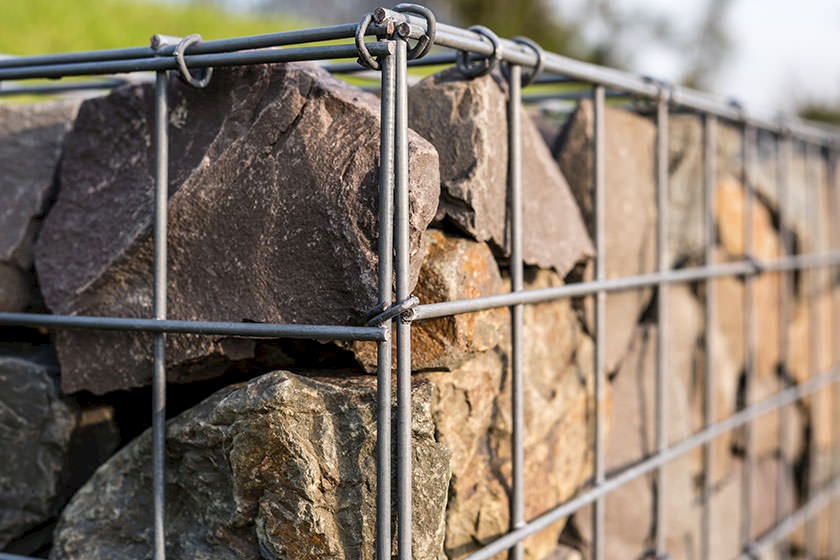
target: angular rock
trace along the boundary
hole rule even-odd
[[[39,299],[32,272],[33,256],[32,247],[44,213],[51,202],[54,193],[56,168],[61,154],[63,138],[70,128],[79,106],[78,101],[61,101],[34,104],[0,105],[0,312],[20,312]]]
[[[755,375],[774,378],[779,358],[780,298],[779,275],[770,273],[752,278],[752,295],[756,340],[764,342],[756,344],[754,360]],[[742,185],[730,178],[725,178],[718,183],[716,193],[716,206],[718,214],[717,232],[721,249],[716,256],[718,262],[743,259],[745,254],[744,223],[746,200]],[[745,317],[744,312],[745,282],[743,278],[723,277],[716,284],[717,325],[724,337],[728,353],[739,367],[744,367],[745,357]],[[752,215],[752,255],[757,258],[772,261],[779,257],[779,236],[772,222],[772,216],[761,201],[754,199]]]
[[[669,254],[672,262],[701,261],[706,237],[704,215],[704,136],[702,119],[694,115],[671,115],[668,120],[669,158],[669,195],[668,230]],[[727,177],[740,177],[742,168],[741,161],[741,142],[739,130],[717,122],[715,136],[715,184]]]
[[[592,473],[592,431],[593,391],[591,339],[583,335],[568,301],[526,306],[524,316],[526,346],[524,355],[525,395],[525,478],[540,484],[526,484],[525,515],[530,519],[569,499]],[[509,528],[510,437],[510,385],[508,347],[504,344],[500,353],[486,352],[454,372],[419,374],[434,386],[433,412],[438,440],[452,450],[452,471],[447,508],[446,552],[449,558],[461,558],[504,533]],[[554,551],[564,523],[559,522],[525,541],[526,558],[544,558]],[[528,280],[527,288],[547,287],[561,282],[556,274],[541,270]]]
[[[0,550],[28,532],[53,518],[74,492],[117,445],[118,439],[110,407],[84,410],[59,393],[57,375],[37,357],[16,357],[0,354],[0,446],[3,450],[4,461],[0,461]],[[100,417],[94,422],[91,415]]]
[[[655,268],[656,219],[654,166],[655,128],[648,120],[619,109],[607,108],[605,112],[605,158],[606,164],[605,187],[606,196],[604,221],[606,225],[605,242],[606,278],[617,278],[653,272]],[[595,231],[594,212],[594,140],[593,136],[594,114],[592,103],[584,100],[570,118],[555,145],[554,153],[580,207],[590,235],[594,238]],[[606,309],[606,368],[612,372],[628,349],[634,327],[653,293],[649,288],[608,295]]]
[[[478,241],[490,241],[507,255],[509,246],[507,170],[508,163],[506,90],[499,77],[492,75],[467,81],[455,68],[426,78],[409,89],[409,125],[438,148],[440,156],[442,195],[438,218],[447,220]],[[522,126],[523,258],[529,264],[554,269],[563,276],[579,261],[593,255],[592,247],[565,179],[556,166],[536,127],[523,111]]]
[[[424,252],[418,283],[413,293],[423,303],[433,303],[480,297],[502,293],[504,289],[498,266],[487,244],[449,235],[439,230],[430,229],[423,234]],[[479,353],[493,349],[502,341],[509,324],[507,309],[492,309],[474,313],[458,315],[413,323],[411,331],[412,371],[429,370],[455,370]],[[377,344],[372,342],[355,342],[350,345],[362,366],[369,372],[377,371]]]
[[[280,370],[220,391],[168,423],[167,521],[166,530],[168,556],[174,559],[349,558],[374,558],[376,392],[373,378],[306,378]],[[52,560],[75,559],[147,558],[150,545],[150,436],[147,432],[110,459],[77,494],[62,515],[51,556]],[[449,451],[436,441],[430,408],[430,388],[426,382],[414,386],[414,530],[413,553],[416,558],[443,558],[444,512],[449,475]]]
[[[657,326],[644,324],[636,329],[630,349],[611,381],[612,406],[609,419],[610,429],[605,448],[605,465],[608,472],[617,473],[656,453],[656,370]],[[698,356],[704,334],[702,308],[687,287],[676,285],[669,288],[666,344],[667,348],[665,409],[667,444],[672,445],[684,439],[702,427],[702,389],[703,361]],[[653,545],[652,537],[657,521],[654,517],[654,500],[657,489],[653,475],[639,478],[609,494],[605,501],[605,558],[638,558]],[[703,470],[702,450],[698,448],[669,462],[663,470],[665,488],[664,515],[665,541],[673,558],[692,558],[696,552],[698,532],[696,505],[696,483]],[[731,415],[734,410],[738,379],[736,371],[722,355],[716,362],[715,397],[716,420]],[[731,475],[733,459],[730,454],[731,436],[727,435],[714,440],[713,447],[712,481],[716,485]],[[575,515],[575,525],[586,546],[591,546],[591,508],[586,507]]]
[[[170,89],[169,280],[169,317],[175,319],[337,324],[360,324],[377,302],[376,264],[379,136],[379,102],[376,97],[340,82],[312,64],[243,67],[218,71],[207,89],[193,90],[173,79]],[[152,311],[151,240],[153,190],[151,141],[153,87],[146,85],[120,87],[109,96],[85,102],[68,139],[60,174],[61,191],[37,245],[37,268],[48,306],[56,313],[149,317]],[[56,338],[65,390],[103,392],[144,385],[150,380],[150,337],[139,335],[64,332]],[[438,161],[434,148],[413,132],[408,135],[411,186],[410,235],[413,281],[420,269],[421,233],[434,215],[439,199]],[[231,357],[223,339],[211,337],[168,337],[167,360],[170,381],[191,380],[190,367],[210,360],[223,363]],[[202,368],[203,376],[219,373]]]

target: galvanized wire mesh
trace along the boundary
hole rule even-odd
[[[778,304],[783,320],[790,317],[789,285],[794,273],[808,273],[810,280],[840,265],[839,230],[833,222],[820,250],[796,254],[787,235],[785,206],[779,203],[783,250],[774,261],[753,257],[752,220],[753,189],[747,187],[744,209],[744,258],[736,262],[715,262],[715,132],[721,121],[741,130],[743,184],[750,186],[750,159],[756,157],[758,135],[772,139],[778,170],[775,182],[780,202],[793,189],[810,189],[812,208],[817,209],[816,183],[792,184],[789,171],[794,148],[805,149],[829,177],[832,210],[837,205],[836,166],[840,132],[797,122],[761,118],[728,101],[645,78],[564,58],[524,41],[499,40],[486,29],[469,30],[433,23],[433,17],[417,8],[410,13],[379,9],[359,25],[355,23],[259,36],[187,44],[161,41],[151,47],[15,58],[0,61],[0,81],[153,71],[156,77],[155,99],[154,316],[146,319],[0,313],[0,324],[58,329],[103,329],[154,333],[153,417],[154,559],[165,559],[164,479],[166,387],[164,337],[186,333],[263,337],[378,341],[377,556],[390,557],[392,517],[391,464],[392,335],[396,335],[396,506],[398,558],[411,558],[412,535],[410,345],[412,322],[494,308],[511,309],[512,434],[511,531],[469,556],[470,560],[486,559],[509,550],[512,558],[522,558],[522,540],[592,503],[593,558],[603,558],[605,496],[635,479],[653,473],[657,483],[655,557],[666,558],[663,465],[700,447],[704,450],[702,537],[702,557],[709,558],[711,472],[714,438],[741,427],[747,430],[744,477],[749,483],[752,457],[749,428],[766,413],[781,411],[781,447],[788,445],[784,415],[792,403],[831,387],[835,403],[840,403],[840,370],[836,364],[799,384],[780,384],[777,394],[760,401],[749,398],[757,343],[753,279],[763,274],[778,274],[782,281]],[[371,325],[297,325],[168,320],[166,310],[167,170],[172,151],[168,145],[167,73],[221,66],[304,60],[331,60],[358,56],[376,64],[381,107],[378,273],[382,317]],[[461,53],[462,68],[504,66],[509,93],[508,122],[508,164],[511,293],[458,301],[415,303],[409,294],[407,88],[409,66],[456,63],[453,51]],[[523,366],[523,309],[530,304],[585,296],[595,299],[595,466],[591,484],[572,499],[532,519],[525,518],[524,394],[529,375]],[[540,99],[591,98],[594,106],[595,271],[593,280],[552,288],[524,290],[522,236],[522,157],[521,129],[523,68],[536,83],[580,83],[578,93],[539,94]],[[705,325],[714,324],[716,280],[727,276],[744,279],[747,403],[733,415],[715,422],[714,400],[715,370],[712,360],[705,360],[703,428],[677,443],[668,444],[667,355],[669,288],[675,284],[700,283],[705,288]],[[648,287],[657,289],[657,334],[655,410],[655,453],[619,473],[607,476],[604,461],[606,294]],[[606,222],[605,155],[605,103],[614,96],[647,101],[656,125],[657,271],[633,277],[606,278],[606,231],[619,225]],[[700,265],[674,270],[668,254],[668,120],[675,110],[696,114],[703,127],[705,261]],[[828,484],[809,483],[809,501],[795,511],[778,510],[775,527],[757,539],[750,534],[750,483],[743,486],[742,558],[750,558],[779,544],[814,515],[832,504],[831,521],[838,522],[836,494],[840,491],[840,465],[835,465]],[[410,60],[409,42],[425,37],[442,52]],[[821,310],[811,297],[811,321],[820,313],[832,313],[832,344],[837,344],[837,306]],[[55,91],[55,87],[25,85],[2,89],[7,93]],[[791,344],[783,330],[778,341],[759,341],[780,346],[783,366]],[[65,86],[71,88],[112,86],[112,82],[96,81]],[[333,72],[361,70],[356,63],[331,65]],[[706,356],[714,355],[714,338],[705,337]],[[340,42],[329,46],[310,44],[326,40]]]

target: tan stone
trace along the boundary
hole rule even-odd
[[[609,435],[605,458],[608,471],[613,474],[656,453],[655,394],[657,331],[656,325],[643,325],[637,329],[629,351],[611,383],[612,405]],[[701,427],[703,361],[698,358],[698,348],[703,332],[702,309],[690,291],[681,285],[669,288],[665,406],[667,441],[671,445],[684,439]],[[605,558],[636,558],[653,545],[655,476],[651,474],[633,481],[608,495],[605,501]],[[695,558],[698,550],[698,513],[696,509],[696,485],[702,473],[702,447],[669,461],[663,468],[664,500],[664,517],[661,521],[669,553],[675,558]],[[728,416],[734,408],[738,373],[722,358],[717,361],[715,386],[716,417]],[[727,434],[714,441],[712,475],[714,483],[718,483],[732,474],[731,436]],[[587,545],[591,542],[590,508],[585,508],[575,515],[575,525]]]
[[[668,225],[669,253],[672,262],[690,261],[701,262],[706,236],[704,221],[704,174],[703,151],[704,141],[702,119],[695,115],[672,115],[669,119],[669,211]],[[717,123],[715,154],[716,162],[716,182],[727,176],[739,177],[740,171],[740,133],[734,128]]]
[[[424,249],[423,263],[414,295],[424,304],[480,297],[501,293],[504,289],[497,264],[487,244],[447,234],[439,230],[429,230],[423,235]],[[509,315],[506,309],[492,309],[474,313],[464,314],[414,323],[411,330],[412,370],[416,372],[428,370],[455,370],[478,353],[492,349],[501,342],[509,327]],[[373,342],[356,342],[349,345],[359,362],[369,372],[375,372],[377,365],[377,344]],[[394,352],[397,345],[394,337]]]
[[[530,519],[569,499],[592,473],[592,413],[593,409],[592,342],[582,332],[569,302],[565,300],[526,307],[524,315],[525,439],[525,477],[526,481],[525,516]],[[511,434],[510,403],[509,344],[501,345],[501,351],[483,353],[454,372],[417,374],[431,383],[434,393],[432,406],[437,439],[452,451],[452,472],[447,509],[446,551],[450,558],[461,558],[507,531],[509,527],[510,442]],[[562,520],[525,541],[526,558],[545,558],[557,548],[557,539],[565,524]],[[527,279],[527,288],[537,288],[562,283],[555,273],[540,270]]]
[[[762,457],[778,453],[780,449],[780,420],[784,419],[786,430],[786,442],[783,449],[785,459],[792,463],[802,452],[804,448],[803,436],[805,427],[802,408],[797,406],[787,406],[780,410],[776,409],[761,415],[758,420],[750,423],[753,456]],[[755,377],[751,391],[753,403],[760,402],[771,397],[783,388],[777,378],[765,377]],[[744,440],[745,434],[744,430],[737,430],[734,434],[735,438],[734,443],[735,447],[741,451],[745,448]]]
[[[754,371],[756,376],[775,377],[779,359],[780,295],[779,274],[765,273],[751,279],[755,335]],[[746,283],[743,277],[726,276],[715,281],[716,291],[716,322],[721,333],[729,355],[739,369],[743,369],[745,361],[745,299]],[[716,255],[716,262],[744,259],[745,250],[745,194],[740,184],[730,177],[719,181],[716,192],[716,205],[718,216],[718,235],[720,247]],[[752,205],[752,254],[755,258],[771,261],[779,257],[779,239],[768,210],[757,198]]]
[[[653,272],[655,268],[655,237],[657,213],[655,203],[654,157],[655,129],[650,121],[626,111],[608,107],[605,112],[605,217],[606,230],[605,244],[606,278],[618,278]],[[592,103],[584,100],[572,116],[558,139],[554,152],[579,205],[590,234],[594,239],[594,142],[593,133],[594,113]],[[607,297],[605,358],[607,371],[613,371],[626,353],[633,334],[633,328],[650,300],[652,291],[647,289],[611,294]]]

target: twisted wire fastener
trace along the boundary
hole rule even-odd
[[[501,42],[497,35],[489,29],[483,26],[476,25],[468,28],[469,30],[477,33],[487,38],[491,43],[493,47],[493,51],[491,55],[478,60],[471,64],[469,61],[469,54],[467,51],[459,50],[456,55],[456,65],[459,70],[465,77],[472,78],[480,77],[485,75],[492,71],[497,65],[502,56],[502,47]]]
[[[367,321],[366,326],[380,326],[397,316],[402,315],[404,320],[410,320],[412,309],[419,304],[419,300],[416,296],[412,296],[403,301],[395,303],[372,317]]]
[[[529,74],[521,73],[521,87],[526,87],[532,84],[543,71],[545,62],[544,59],[544,52],[540,45],[528,37],[521,36],[517,36],[510,39],[515,43],[523,45],[531,49],[536,54],[537,62]],[[502,66],[502,71],[505,77],[509,79],[509,63]]]
[[[198,43],[202,41],[201,35],[196,34],[191,34],[184,38],[176,45],[174,53],[180,72],[180,76],[184,82],[193,87],[198,88],[204,88],[209,84],[213,71],[212,67],[204,68],[201,71],[200,77],[193,76],[187,66],[184,59],[184,52],[190,45]]]
[[[355,38],[355,44],[357,48],[359,56],[357,61],[361,65],[374,70],[381,70],[381,63],[372,57],[365,44],[365,35],[374,17],[373,13],[366,13],[361,19],[356,27]]]
[[[421,58],[427,54],[433,45],[436,37],[436,18],[433,12],[428,8],[421,5],[409,3],[400,3],[392,9],[397,12],[414,14],[426,19],[426,31],[423,36],[419,38],[417,44],[407,52],[408,61]]]

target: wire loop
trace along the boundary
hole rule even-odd
[[[185,50],[191,45],[201,42],[202,40],[201,36],[197,34],[191,34],[179,41],[175,48],[174,55],[178,64],[181,79],[190,86],[200,89],[206,87],[210,82],[213,72],[212,67],[203,68],[199,77],[193,76],[188,68],[184,59]]]
[[[544,51],[538,43],[527,37],[521,36],[517,36],[510,39],[515,43],[523,45],[531,49],[536,54],[537,60],[536,64],[530,72],[521,74],[521,87],[526,87],[534,83],[535,81],[543,71],[545,63],[544,56]],[[509,79],[509,69],[510,63],[502,65],[502,71],[505,77]]]
[[[361,18],[356,28],[355,39],[355,44],[357,48],[359,56],[358,61],[359,64],[373,70],[381,70],[381,65],[378,60],[374,59],[368,50],[365,43],[365,37],[367,30],[373,19],[373,13],[368,13]]]
[[[458,69],[465,77],[472,78],[480,77],[488,74],[497,66],[502,54],[502,47],[501,42],[497,35],[489,29],[483,26],[476,25],[468,28],[469,30],[477,33],[487,38],[491,43],[493,47],[493,51],[491,55],[477,60],[471,63],[469,53],[463,50],[457,51],[456,58],[456,65]]]
[[[413,60],[421,58],[426,55],[434,44],[436,36],[436,18],[433,12],[428,8],[421,5],[409,3],[401,3],[392,8],[396,11],[402,13],[410,13],[425,18],[426,22],[426,32],[418,41],[416,45],[407,52],[407,56],[408,60]]]

